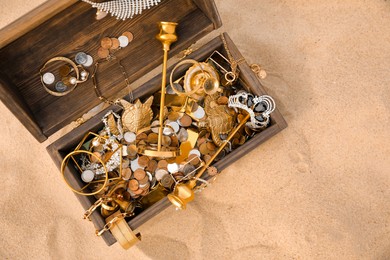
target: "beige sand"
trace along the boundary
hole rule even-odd
[[[108,248],[101,239],[95,237],[92,224],[82,220],[82,209],[75,197],[65,186],[45,149],[49,143],[39,144],[4,106],[0,104],[1,137],[0,142],[0,167],[2,174],[1,216],[0,258],[19,259],[119,259],[123,257],[137,259],[390,259],[390,253],[390,67],[390,1],[295,0],[291,1],[252,0],[248,1],[216,0],[225,28],[250,62],[258,62],[268,70],[270,75],[264,83],[269,91],[277,100],[281,111],[289,123],[289,128],[243,158],[224,172],[213,186],[204,192],[184,212],[176,212],[172,207],[141,228],[144,239],[140,245],[126,252],[117,245]],[[4,26],[43,1],[2,0],[0,6],[0,26]]]

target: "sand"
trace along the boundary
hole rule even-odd
[[[0,258],[5,259],[152,259],[390,259],[390,253],[390,6],[389,1],[340,1],[298,0],[290,1],[252,0],[248,1],[216,0],[224,25],[222,31],[227,31],[250,63],[257,62],[267,70],[269,75],[263,82],[270,94],[275,97],[278,107],[289,123],[288,128],[225,170],[213,185],[199,195],[186,211],[176,211],[170,208],[140,228],[144,241],[129,251],[122,250],[118,244],[108,248],[103,241],[95,236],[93,225],[82,219],[83,210],[75,197],[64,185],[58,171],[45,149],[52,139],[42,144],[38,143],[4,105],[0,102],[0,168],[2,172],[2,194],[0,198],[1,249]],[[0,5],[0,28],[44,1],[1,0]]]

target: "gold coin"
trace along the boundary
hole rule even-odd
[[[226,96],[221,96],[217,99],[217,103],[220,105],[227,105],[229,100]]]
[[[136,140],[147,140],[148,139],[148,135],[145,133],[139,133],[141,134],[137,135]]]
[[[205,155],[204,154],[203,159],[206,163],[210,161],[211,160],[211,156],[209,155]]]
[[[180,118],[179,123],[180,121],[180,123],[183,127],[187,127],[191,126],[192,122],[192,121],[191,117],[185,114]]]
[[[206,142],[206,138],[202,137],[197,140],[197,145],[199,146],[204,143]]]
[[[157,165],[158,168],[161,169],[167,169],[168,162],[165,160],[160,160]]]
[[[138,162],[139,166],[141,166],[143,168],[147,167],[150,159],[148,158],[150,157],[145,156],[141,156],[140,158],[139,156]]]
[[[171,136],[171,147],[178,147],[179,145],[179,141],[177,137],[178,136]]]
[[[133,194],[140,195],[145,192],[143,189],[139,189],[132,192],[135,193]]]
[[[119,44],[120,44],[118,39],[116,38],[111,38],[112,46],[110,48],[111,50],[115,50],[119,48]]]
[[[59,74],[62,76],[60,77],[64,77],[68,76],[71,71],[71,68],[69,66],[65,65],[61,66],[59,69]]]
[[[141,180],[139,182],[140,185],[143,185],[149,182],[149,178],[146,174],[145,177]]]
[[[187,162],[189,162],[193,165],[195,166],[199,164],[200,162],[199,157],[195,154],[191,154],[190,156],[189,154],[189,158],[188,156]]]
[[[215,144],[212,142],[208,142],[207,145],[207,149],[210,151],[214,151],[216,148]]]
[[[95,163],[99,162],[98,157],[100,160],[102,156],[101,155],[99,152],[93,152],[94,156],[91,156],[90,159],[91,162]]]
[[[162,144],[163,146],[167,146],[167,147],[171,145],[171,138],[168,136],[163,136],[162,139]]]
[[[144,196],[145,196],[149,194],[149,190],[145,190],[139,195]],[[141,190],[142,190],[142,189],[141,188]]]
[[[232,146],[236,147],[237,146],[239,145],[240,141],[238,138],[233,138],[232,142]]]
[[[138,169],[134,171],[134,175],[133,173],[135,179],[140,180],[144,179],[146,175],[146,172],[145,171],[141,169]]]
[[[148,183],[142,184],[140,182],[140,184],[139,188],[144,190],[147,191],[149,190],[150,186],[150,182],[146,182]]]
[[[153,160],[150,160],[148,163],[147,170],[151,172],[152,173],[154,173],[157,168],[157,161]]]
[[[210,152],[207,147],[207,143],[204,143],[199,146],[199,150],[202,155],[206,155],[210,153]]]
[[[130,163],[131,162],[127,159],[122,159],[122,169],[128,168],[128,167]]]
[[[209,167],[207,171],[210,176],[214,176],[218,174],[218,171],[216,167],[212,166],[210,167]]]
[[[132,173],[130,168],[123,168],[121,174],[122,174],[122,178],[125,180],[129,180],[131,177]]]
[[[177,121],[179,119],[180,115],[178,112],[172,111],[174,112],[170,112],[168,115],[168,120],[173,121]]]
[[[134,145],[129,145],[127,148],[128,155],[129,157],[133,157],[137,155],[137,146],[133,144]]]
[[[242,135],[240,138],[239,143],[241,145],[243,145],[244,144],[246,140],[245,136]]]
[[[134,36],[131,32],[127,31],[122,34],[122,35],[127,37],[129,42],[132,42],[134,38]]]
[[[109,55],[109,50],[105,49],[102,47],[101,46],[98,50],[98,57],[102,59],[104,59],[108,57]]]
[[[158,142],[158,134],[154,133],[150,133],[147,138],[148,142],[148,143],[153,144],[159,143]]]
[[[145,146],[146,144],[145,140],[141,140],[138,142],[138,146]]]
[[[101,47],[107,50],[112,47],[113,44],[111,38],[107,37],[104,37],[101,41]]]
[[[137,191],[139,187],[139,184],[137,180],[133,179],[129,181],[128,188],[135,193],[135,191]]]

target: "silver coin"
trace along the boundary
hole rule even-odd
[[[137,170],[138,169],[143,169],[138,163],[138,158],[139,160],[138,156],[137,158],[131,161],[130,166],[131,164],[131,169],[133,172]]]
[[[188,140],[188,132],[185,128],[181,128],[179,131],[178,136],[178,138],[181,143],[184,142]]]
[[[173,164],[169,164],[168,163],[167,168],[170,173],[174,173],[178,172],[180,168],[178,164],[176,163],[171,163]]]
[[[48,85],[53,84],[55,80],[55,78],[54,74],[53,74],[49,72],[48,72],[46,73],[42,76],[42,78],[43,82]]]
[[[146,173],[148,177],[150,182],[152,182],[153,176],[150,172],[146,171]]]
[[[91,182],[94,178],[95,177],[95,173],[91,170],[86,170],[81,174],[81,178],[84,182],[88,183]]]
[[[60,81],[56,83],[55,87],[56,91],[60,92],[64,92],[66,91],[68,87],[61,81]]]
[[[157,181],[160,181],[163,177],[164,176],[168,174],[169,174],[167,170],[163,169],[158,169],[157,171],[156,169],[155,175],[155,179],[156,177]]]
[[[93,60],[92,56],[88,55],[87,56],[87,60],[85,64],[83,65],[86,67],[90,67],[93,63],[94,60]]]
[[[136,139],[136,134],[132,132],[126,132],[124,135],[124,137],[125,141],[129,143],[133,143]]]
[[[75,59],[76,63],[80,65],[84,65],[88,60],[88,56],[87,54],[83,52],[80,52],[76,54]]]
[[[198,156],[199,157],[201,157],[201,154],[199,150],[197,149],[192,149],[189,153],[189,155],[194,154]]]
[[[205,111],[200,105],[197,110],[194,112],[193,111],[193,116],[198,119],[202,119],[205,115]]]
[[[191,173],[195,173],[195,168],[196,170],[195,166],[194,166],[191,164],[186,164],[183,169],[183,173],[186,175],[190,174]]]
[[[151,129],[153,133],[158,133],[159,131],[159,122],[160,121],[156,120],[152,122],[151,125]]]
[[[121,48],[128,46],[129,42],[129,39],[125,36],[121,35],[123,36],[118,37],[119,43],[120,43],[120,47],[123,47]]]
[[[173,129],[175,133],[178,133],[180,129],[180,127],[178,123],[176,122],[169,122],[169,124]]]

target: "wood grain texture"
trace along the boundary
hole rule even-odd
[[[95,94],[91,80],[79,85],[72,93],[63,97],[56,97],[47,93],[41,85],[38,72],[42,65],[50,58],[56,56],[65,56],[71,58],[79,51],[83,51],[92,55],[96,61],[100,39],[106,36],[118,37],[125,31],[133,32],[135,39],[129,46],[119,51],[116,55],[128,73],[131,83],[162,63],[161,43],[155,40],[155,36],[158,32],[156,24],[162,20],[168,20],[180,23],[176,31],[180,38],[178,42],[172,45],[171,55],[175,55],[213,30],[215,26],[207,15],[216,14],[213,10],[206,15],[192,0],[181,0],[179,6],[175,0],[164,0],[157,6],[130,20],[119,21],[111,16],[100,21],[95,20],[95,10],[83,2],[77,2],[60,12],[0,50],[0,68],[12,81],[12,85],[20,95],[31,112],[43,134],[48,137],[57,131],[100,103]],[[123,77],[114,61],[100,66],[98,76],[99,88],[103,95],[109,98],[126,88]]]
[[[206,0],[194,0],[195,4],[202,10],[213,23],[214,25],[214,29],[216,29],[222,26],[222,21],[219,14],[214,1]]]
[[[24,101],[24,100],[16,90],[16,89],[12,82],[6,74],[0,73],[0,99],[5,105],[16,117],[36,139],[40,142],[44,142],[47,138],[42,132],[40,128],[36,123],[36,121],[32,113],[29,108]]]
[[[55,142],[47,148],[58,168],[67,152],[74,148],[77,144],[88,131],[96,131],[104,126],[100,120],[110,109],[120,113],[120,108],[115,106],[111,106]],[[286,127],[287,125],[283,118],[277,110],[272,115],[271,125],[261,132],[257,134],[243,145],[226,155],[224,159],[217,162],[213,165],[220,171],[224,169],[247,154]],[[171,205],[167,198],[164,198],[147,209],[129,221],[128,223],[133,230],[139,227]],[[241,72],[240,75],[240,83],[245,88],[258,95],[266,94],[253,72],[250,70],[249,65],[245,62],[240,65]],[[221,37],[217,37],[197,50],[187,57],[188,59],[205,60],[215,49],[226,55]],[[160,73],[134,91],[134,97],[136,98],[149,96],[160,89],[161,75]],[[227,34],[224,34],[231,53],[236,60],[243,57]],[[84,208],[89,208],[93,202],[81,198],[80,201]],[[97,214],[96,218],[101,218],[99,221],[93,220],[95,225],[98,229],[103,227],[102,217]],[[107,244],[111,245],[113,242],[110,237],[104,237]],[[178,69],[178,74],[184,73],[185,67]],[[206,172],[203,176],[204,179],[210,179]],[[168,69],[168,76],[173,68],[173,66]],[[67,174],[71,173],[71,169],[67,169]],[[79,178],[76,174],[73,178]]]
[[[7,26],[1,29],[0,32],[1,37],[0,40],[0,49],[33,29],[58,13],[76,2],[76,0],[49,0],[44,3],[25,15],[16,20]]]

